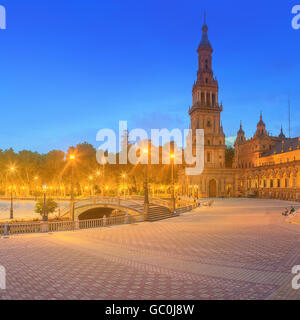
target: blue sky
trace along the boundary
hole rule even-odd
[[[300,58],[300,30],[293,30],[291,26],[291,9],[298,1],[224,1],[115,0],[108,1],[94,0],[77,1],[57,0],[0,0],[0,4],[5,6],[7,11],[7,30],[0,30],[0,106],[1,110],[0,149],[12,147],[16,150],[28,149],[41,152],[57,149],[65,150],[71,145],[86,141],[97,146],[96,133],[101,128],[117,128],[118,120],[128,120],[130,128],[189,128],[188,106],[192,103],[191,88],[196,77],[197,63],[197,47],[200,42],[204,8],[207,12],[208,35],[214,49],[213,68],[219,82],[220,94],[224,107],[222,117],[225,134],[230,137],[235,135],[241,119],[247,136],[254,134],[261,110],[268,130],[277,135],[282,124],[286,132],[288,127],[287,102],[290,94],[292,111],[292,136],[300,135]]]

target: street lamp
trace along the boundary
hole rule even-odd
[[[74,162],[76,158],[75,154],[70,154],[69,158],[71,163],[71,215],[73,222],[74,220],[74,202],[73,185],[73,174]]]
[[[47,185],[43,185],[44,200],[43,211],[43,220],[44,222],[48,220],[48,217],[46,211],[46,197]]]
[[[125,182],[126,174],[124,173],[122,174],[123,182],[123,189],[124,199],[126,199],[125,188]]]
[[[172,185],[171,192],[171,207],[172,211],[175,211],[175,199],[174,176],[174,165],[175,159],[175,155],[174,153],[170,155],[171,161],[171,181]]]
[[[92,180],[93,182],[93,176],[91,175],[90,174],[89,178],[91,185],[90,193],[91,199],[94,195],[94,186]]]
[[[10,219],[12,220],[14,218],[13,215],[14,212],[13,207],[13,186],[11,186],[11,199],[10,214]],[[11,166],[13,167],[10,167],[9,169],[12,175],[15,171],[15,167]]]
[[[33,185],[34,190],[31,191],[31,194],[35,196],[35,200],[37,197],[37,186],[38,185],[34,184]],[[37,182],[39,178],[37,177],[39,176],[35,176],[34,179],[35,182]]]
[[[100,190],[101,192],[101,180],[99,180],[101,179],[97,180],[97,191],[99,191]],[[101,172],[102,171],[98,170],[96,171],[96,175],[98,178],[101,177]],[[103,194],[102,195],[103,197]]]
[[[145,173],[144,190],[144,201],[145,209],[148,210],[149,201],[148,190],[148,162],[147,160],[145,167]],[[145,157],[148,157],[148,149],[146,148],[142,150]]]

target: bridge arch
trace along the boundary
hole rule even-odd
[[[77,215],[78,219],[79,220],[83,220],[100,219],[104,217],[104,216],[109,217],[117,215],[118,212],[120,212],[119,216],[120,215],[124,215],[126,213],[125,212],[117,210],[117,209],[106,207],[95,207],[93,208],[88,208]]]
[[[139,208],[139,209],[123,205],[104,203],[82,203],[78,202],[74,207],[74,214],[75,220],[85,220],[103,218],[104,216],[108,217],[113,215],[117,215],[118,211],[120,215],[124,215],[128,214],[134,216],[143,214],[143,210]]]

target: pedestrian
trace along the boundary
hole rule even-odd
[[[295,209],[293,205],[290,210],[289,215],[291,215],[295,213]]]

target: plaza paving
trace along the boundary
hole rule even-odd
[[[0,264],[6,268],[7,276],[7,289],[0,291],[0,299],[164,299],[300,299],[300,291],[291,288],[291,270],[294,265],[300,265],[300,225],[288,224],[281,215],[282,209],[290,203],[274,200],[236,199],[234,200],[217,200],[213,208],[204,207],[171,219],[153,223],[143,223],[82,231],[16,236],[0,239]]]

